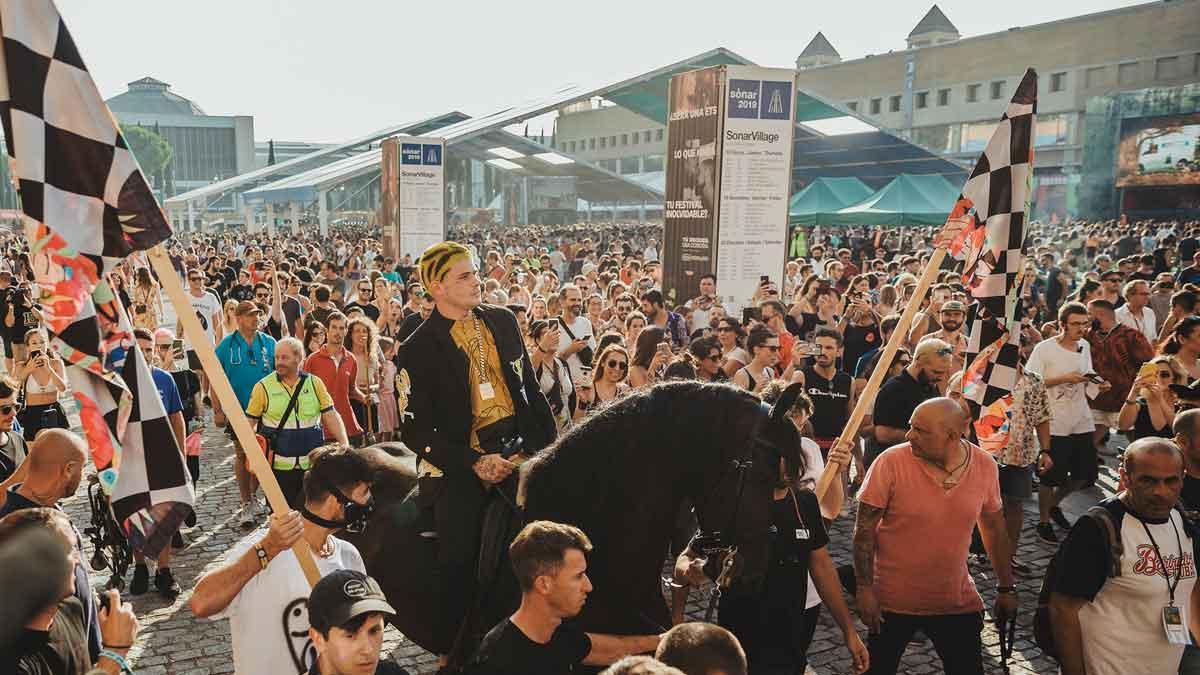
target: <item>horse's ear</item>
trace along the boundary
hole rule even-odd
[[[800,383],[792,383],[786,387],[770,410],[770,417],[772,421],[778,421],[782,419],[790,412],[799,396],[803,391],[804,386]]]

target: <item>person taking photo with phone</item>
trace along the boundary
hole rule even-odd
[[[57,398],[68,388],[63,361],[56,352],[50,350],[46,331],[40,328],[26,332],[24,342],[29,358],[19,367],[15,378],[24,393],[24,405],[18,416],[26,440],[32,442],[41,430],[51,428],[69,429],[69,423],[65,412]]]

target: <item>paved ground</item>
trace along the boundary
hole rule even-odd
[[[205,431],[202,473],[198,488],[199,527],[193,532],[190,546],[177,554],[172,568],[185,591],[174,603],[168,604],[152,591],[132,600],[144,627],[131,660],[140,675],[204,675],[233,672],[228,623],[198,620],[185,605],[195,581],[207,566],[214,564],[244,533],[231,519],[238,495],[232,473],[233,448],[223,433],[211,427]],[[1031,525],[1024,534],[1018,557],[1039,571],[1033,578],[1019,580],[1021,609],[1011,673],[1054,673],[1054,667],[1032,643],[1031,621],[1041,574],[1053,549],[1034,538]],[[813,671],[822,675],[851,673],[840,633],[825,611],[809,654]],[[383,652],[416,673],[433,673],[433,658],[394,630],[389,628]],[[917,674],[941,672],[941,666],[930,642],[910,645],[900,672]],[[853,506],[832,526],[830,550],[836,563],[850,563]],[[80,527],[90,519],[84,486],[79,494],[63,503]],[[971,564],[972,572],[990,607],[995,580],[988,565]],[[1000,672],[997,635],[990,625],[984,634],[988,672]],[[1074,495],[1064,510],[1073,518],[1101,495],[1095,488],[1090,494]],[[693,591],[687,615],[695,620],[703,617],[704,591]],[[1113,485],[1111,472],[1106,471],[1101,487],[1108,493]],[[95,584],[102,585],[108,581],[107,573],[95,573]]]

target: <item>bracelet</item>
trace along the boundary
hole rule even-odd
[[[996,586],[997,593],[1012,594],[1016,594],[1017,590],[1016,586]]]
[[[267,568],[269,561],[269,557],[265,549],[260,543],[256,543],[254,547],[258,561],[262,570]]]
[[[102,647],[105,649],[131,649],[133,646],[133,644],[123,645],[118,645],[106,643],[102,643]]]
[[[106,658],[118,665],[121,673],[133,673],[124,657],[117,653],[104,648],[99,654],[99,658]]]
[[[1128,399],[1124,401],[1125,406],[1126,405],[1136,405],[1138,404],[1137,400],[1128,400]]]

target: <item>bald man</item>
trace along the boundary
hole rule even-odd
[[[0,511],[0,518],[12,512],[28,508],[47,507],[59,509],[59,501],[74,494],[79,487],[87,457],[86,445],[79,436],[65,429],[52,428],[42,431],[31,445],[24,465],[27,472],[24,482],[12,486]],[[86,566],[78,563],[75,568],[75,595],[83,605],[88,632],[88,650],[93,663],[98,657],[101,647],[101,640],[97,609]],[[82,538],[76,529],[76,547],[80,546]]]
[[[1148,437],[1132,442],[1125,452],[1120,473],[1125,490],[1099,503],[1100,512],[1090,511],[1076,521],[1060,551],[1049,610],[1063,674],[1120,675],[1127,673],[1162,673],[1191,672],[1179,668],[1185,644],[1168,640],[1166,623],[1179,619],[1179,637],[1186,642],[1189,622],[1195,631],[1198,603],[1196,564],[1200,540],[1177,506],[1184,479],[1184,455],[1171,439]],[[1110,569],[1111,552],[1104,515],[1124,544],[1117,575]]]
[[[870,674],[895,673],[908,641],[918,628],[930,638],[942,660],[945,673],[982,675],[981,638],[983,603],[966,566],[973,527],[978,525],[998,580],[994,616],[1013,616],[1017,605],[1011,565],[1011,553],[1003,515],[996,463],[988,453],[963,439],[970,419],[956,401],[939,396],[919,404],[911,415],[905,442],[885,450],[870,466],[859,494],[859,505],[853,544],[859,615],[869,628]]]

